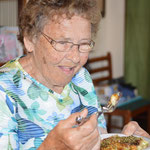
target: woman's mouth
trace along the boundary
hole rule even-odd
[[[59,66],[59,67],[63,73],[64,72],[66,74],[70,75],[74,73],[74,68],[76,67],[71,67]]]

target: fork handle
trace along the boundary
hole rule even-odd
[[[83,116],[78,116],[77,118],[76,116],[76,121],[77,125],[81,125],[84,124],[88,119],[89,121],[90,116],[82,117]]]
[[[79,116],[76,118],[76,122],[78,126],[82,125],[83,124],[88,120],[90,119],[90,116],[82,117],[83,116]],[[102,113],[103,112],[95,112],[96,116],[97,114],[97,120],[98,118]]]

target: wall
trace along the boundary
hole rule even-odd
[[[17,24],[17,18],[18,16],[17,11],[18,13],[17,4],[17,0],[0,0],[0,25],[3,26],[16,26]]]
[[[112,56],[112,60],[113,78],[115,78],[120,77],[124,75],[124,34],[125,16],[125,0],[106,0],[105,15],[105,16],[101,21],[99,28],[99,31],[97,35],[95,49],[94,47],[94,52],[90,54],[90,57],[94,57],[106,54],[108,51],[111,52]]]

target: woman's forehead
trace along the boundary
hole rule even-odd
[[[86,31],[89,32],[89,30],[91,27],[90,21],[80,16],[72,16],[70,19],[63,17],[60,18],[60,17],[54,20],[49,20],[45,26],[44,29],[47,32],[54,32],[52,31],[56,32],[58,30],[68,30],[70,33],[70,30],[78,28],[78,30],[81,30],[83,28],[84,30],[84,27]]]
[[[91,27],[89,21],[86,20],[82,18],[74,17],[75,18],[68,19],[64,19],[62,22],[58,23],[51,22],[50,24],[46,26],[44,32],[48,34],[48,35],[56,40],[66,40],[71,41],[76,43],[84,39],[91,40]]]

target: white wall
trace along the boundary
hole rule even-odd
[[[0,0],[0,25],[3,26],[17,26],[18,8],[17,1],[18,0]]]
[[[113,78],[115,78],[120,77],[124,75],[124,67],[123,69],[124,63],[124,34],[125,16],[125,0],[106,0],[106,5],[105,16],[101,21],[98,34],[97,33],[96,44],[94,50],[94,52],[90,54],[90,57],[94,57],[106,54],[108,51],[111,52],[112,56],[112,60]]]

